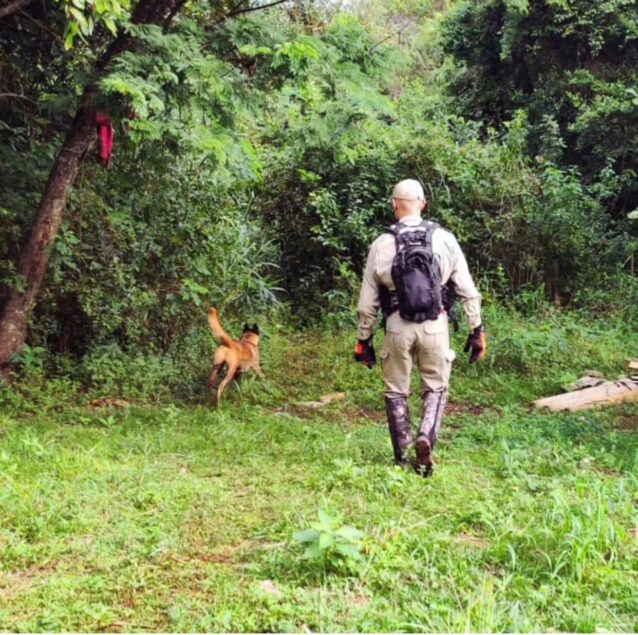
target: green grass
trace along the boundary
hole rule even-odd
[[[218,412],[204,403],[150,403],[141,399],[125,410],[92,409],[85,403],[98,393],[76,394],[60,381],[4,397],[5,413],[0,418],[0,629],[12,631],[565,631],[638,630],[638,405],[555,416],[530,410],[529,400],[558,391],[563,382],[594,366],[612,377],[623,372],[626,358],[638,350],[629,324],[584,325],[572,318],[549,316],[534,324],[494,313],[488,323],[491,357],[479,367],[469,367],[462,356],[453,371],[452,401],[437,450],[438,467],[433,479],[425,480],[393,467],[383,412],[381,376],[351,362],[352,335],[273,335],[263,343],[268,387],[249,380],[241,393],[231,388]],[[319,509],[364,532],[363,561],[308,561],[293,536],[316,521]],[[341,389],[347,399],[314,411],[298,404]],[[418,417],[418,400],[414,395],[413,418]]]

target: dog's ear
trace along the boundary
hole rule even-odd
[[[247,332],[251,330],[248,324],[246,322],[243,327],[243,331],[244,333]]]
[[[255,323],[254,323],[250,330],[257,335],[259,335],[259,328],[257,324]]]

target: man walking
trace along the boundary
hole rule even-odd
[[[410,448],[416,447],[415,469],[424,476],[431,476],[434,466],[432,455],[447,402],[450,371],[455,354],[449,347],[448,317],[443,305],[442,287],[449,282],[460,300],[471,329],[465,348],[470,354],[472,364],[485,356],[486,342],[481,317],[481,297],[473,282],[463,253],[455,237],[435,223],[423,220],[420,215],[427,205],[421,183],[407,178],[394,187],[391,201],[397,223],[372,243],[366,263],[358,306],[358,341],[355,351],[355,360],[371,368],[377,362],[372,340],[379,307],[384,313],[385,335],[380,355],[384,381],[386,386],[385,399],[387,418],[396,464],[408,467]],[[408,407],[411,373],[413,361],[417,364],[421,380],[423,408],[415,444]]]

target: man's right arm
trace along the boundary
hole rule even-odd
[[[364,272],[357,310],[358,314],[358,338],[365,341],[373,335],[378,313],[380,306],[379,286],[376,277],[377,247],[374,242],[369,251]]]

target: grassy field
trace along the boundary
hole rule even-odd
[[[630,631],[638,631],[638,405],[584,413],[553,415],[531,411],[530,399],[556,392],[564,382],[593,367],[614,378],[625,371],[627,357],[638,352],[638,335],[625,323],[589,325],[569,317],[548,316],[531,324],[517,318],[492,315],[488,323],[490,358],[473,368],[460,356],[453,374],[452,401],[443,429],[436,474],[428,481],[393,467],[384,416],[380,374],[351,363],[352,334],[273,334],[263,343],[268,386],[247,380],[242,393],[230,389],[220,410],[214,412],[201,397],[200,403],[136,401],[126,409],[91,408],[86,404],[95,394],[69,396],[45,386],[19,400],[5,392],[0,427],[0,629],[12,631]],[[314,410],[299,404],[334,391],[345,391],[347,400]],[[297,534],[319,523],[316,533]],[[413,419],[419,414],[414,396]]]

